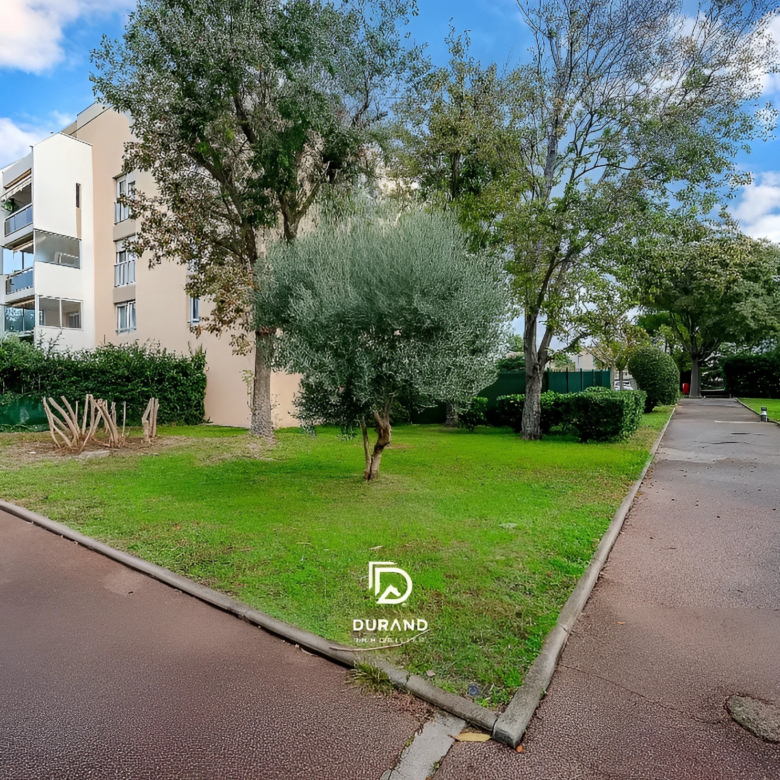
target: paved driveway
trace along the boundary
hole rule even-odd
[[[391,700],[366,697],[347,684],[345,670],[117,563],[12,516],[0,512],[0,777],[4,780],[75,780],[104,778],[142,780],[239,778],[330,780],[361,778],[376,780],[395,763],[402,748],[420,724]]]
[[[764,422],[732,400],[683,401],[668,429],[655,466],[613,550],[603,576],[575,628],[550,689],[527,733],[521,756],[495,743],[453,746],[435,780],[469,780],[473,778],[554,780],[641,778],[645,780],[777,780],[780,776],[780,745],[764,743],[732,722],[724,706],[728,695],[742,693],[780,703],[780,427]]]

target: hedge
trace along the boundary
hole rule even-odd
[[[680,371],[674,360],[670,355],[655,347],[648,346],[638,348],[631,356],[628,366],[630,374],[636,381],[640,389],[647,394],[645,412],[651,412],[655,406],[674,404],[679,399],[680,383]]]
[[[641,424],[646,401],[646,394],[642,391],[620,391],[598,388],[597,392],[584,392],[571,395],[567,411],[568,422],[576,431],[581,441],[605,441],[624,438],[637,430]]]
[[[617,391],[602,387],[593,387],[581,392],[570,394],[560,394],[549,391],[541,395],[541,431],[546,434],[554,427],[575,433],[581,441],[604,441],[625,438],[640,427],[647,395],[641,391]],[[510,427],[518,434],[522,429],[522,417],[525,397],[521,394],[498,397],[495,407],[487,409],[483,416],[486,423],[499,427]]]
[[[723,360],[722,365],[726,392],[734,396],[744,396],[756,398],[780,398],[780,350],[773,353],[758,355],[749,354],[730,357]]]
[[[199,350],[189,355],[178,355],[156,345],[102,345],[91,350],[73,351],[55,351],[10,337],[0,341],[0,393],[39,399],[45,395],[58,399],[63,395],[71,401],[82,401],[86,394],[116,402],[119,408],[126,401],[128,424],[138,424],[150,397],[159,398],[159,424],[198,424],[203,422],[206,381],[204,352]]]

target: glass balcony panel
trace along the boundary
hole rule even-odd
[[[33,220],[32,204],[6,217],[4,229],[4,235],[7,236],[31,224]]]
[[[33,269],[29,269],[6,278],[6,295],[13,294],[33,287]]]
[[[4,306],[4,325],[6,333],[16,333],[20,334],[33,332],[35,325],[35,312],[30,303],[30,308],[24,307]]]
[[[30,244],[22,248],[10,249],[4,248],[2,251],[2,273],[8,275],[20,271],[32,268],[34,259],[33,249],[33,245]]]
[[[35,234],[35,262],[44,262],[76,268],[80,267],[80,240],[78,239],[37,230]]]

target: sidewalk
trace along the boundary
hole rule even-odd
[[[780,778],[780,745],[760,741],[731,720],[724,706],[730,694],[745,694],[780,704],[780,426],[757,423],[758,417],[731,400],[685,401],[680,406],[666,433],[653,468],[613,550],[602,577],[572,634],[548,693],[529,728],[521,755],[493,742],[482,745],[456,744],[445,759],[435,780],[501,779],[676,780],[765,780]]]
[[[5,780],[73,780],[106,778],[136,780],[239,779],[376,780],[395,765],[401,750],[420,725],[396,700],[365,696],[348,684],[346,670],[117,563],[15,517],[0,512],[0,779]]]

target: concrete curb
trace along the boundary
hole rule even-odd
[[[592,559],[560,613],[556,624],[548,634],[539,654],[525,675],[523,683],[503,713],[497,718],[492,737],[515,748],[519,745],[532,718],[547,690],[574,624],[584,608],[620,532],[638,491],[653,461],[662,439],[676,411],[676,406],[654,444],[641,474],[634,483],[615,514]]]
[[[219,609],[229,613],[303,648],[349,667],[354,667],[356,663],[369,663],[385,672],[394,685],[492,734],[495,739],[516,747],[520,742],[531,719],[549,684],[572,627],[583,608],[618,535],[635,496],[653,460],[661,440],[673,416],[673,412],[653,446],[642,472],[621,504],[587,568],[563,608],[555,626],[546,637],[540,653],[526,674],[523,684],[518,690],[504,713],[500,714],[481,706],[470,700],[436,687],[425,679],[394,666],[381,657],[367,658],[351,649],[272,617],[232,598],[156,565],[95,540],[37,513],[1,500],[0,510],[68,539]]]
[[[760,413],[756,411],[744,403],[738,398],[734,397],[734,401],[735,400],[742,406],[751,412],[755,414],[760,418]],[[773,423],[776,425],[780,426],[780,422],[776,421],[777,420],[768,419],[768,422]]]
[[[382,658],[366,658],[364,653],[354,654],[351,648],[333,642],[268,615],[232,598],[156,565],[107,545],[37,513],[4,501],[0,501],[0,510],[75,542],[134,570],[138,571],[221,610],[227,612],[301,647],[349,667],[358,662],[370,663],[385,672],[396,687],[406,690],[439,708],[449,712],[488,732],[492,732],[498,714],[467,699],[437,688],[426,680],[396,667]]]

